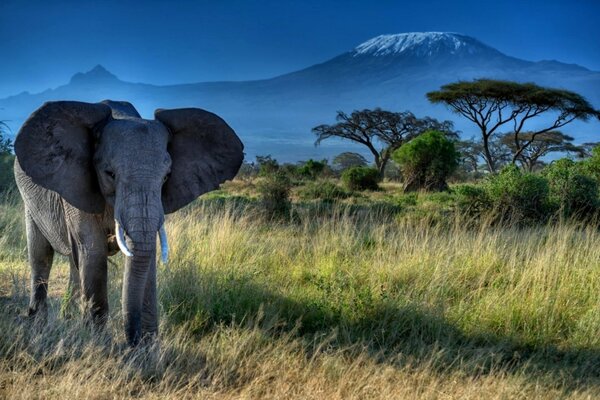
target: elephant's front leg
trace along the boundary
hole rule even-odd
[[[86,249],[78,249],[78,260],[81,288],[80,288],[82,297],[91,314],[92,320],[97,324],[102,325],[106,322],[108,315],[108,288],[107,257],[106,252],[90,251]]]
[[[44,236],[33,220],[28,211],[26,211],[26,227],[28,255],[31,271],[31,289],[28,313],[29,317],[34,315],[42,309],[42,313],[46,313],[46,303],[48,288],[48,281],[53,259],[54,251],[48,240]]]
[[[78,269],[81,297],[89,309],[93,321],[99,324],[105,324],[108,314],[108,291],[107,256],[108,251],[105,231],[101,223],[101,219],[94,215],[85,213],[66,204],[65,208],[71,243],[73,264],[71,272],[74,276]]]

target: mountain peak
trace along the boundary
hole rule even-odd
[[[94,67],[94,68],[87,72],[83,73],[80,72],[75,74],[71,79],[71,83],[105,83],[111,81],[118,81],[118,78],[101,65],[99,64]]]
[[[391,34],[381,35],[373,38],[357,46],[352,52],[354,56],[364,55],[379,56],[385,56],[407,54],[413,55],[421,57],[433,56],[441,54],[457,54],[461,53],[472,54],[482,53],[491,51],[496,52],[497,51],[473,38],[462,34],[447,32],[411,32],[409,33]]]

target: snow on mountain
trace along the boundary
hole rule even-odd
[[[377,36],[357,46],[353,52],[354,56],[364,55],[379,56],[399,55],[405,53],[418,56],[433,56],[440,53],[455,54],[462,52],[470,54],[474,54],[484,52],[497,51],[470,37],[455,33],[441,32],[411,32],[413,33],[390,34]]]

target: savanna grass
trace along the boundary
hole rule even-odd
[[[51,305],[47,321],[29,322],[16,317],[26,306],[27,271],[20,205],[15,199],[0,205],[0,302],[0,398],[125,398],[428,398],[594,398],[600,394],[600,234],[595,227],[567,223],[527,228],[493,226],[485,221],[474,223],[458,216],[439,224],[423,218],[399,218],[379,208],[360,208],[335,203],[322,210],[296,208],[293,219],[264,219],[251,203],[226,199],[202,200],[167,220],[172,255],[169,265],[159,267],[161,339],[152,346],[129,350],[123,344],[119,308],[122,258],[115,257],[110,267],[111,320],[105,330],[99,333],[80,319],[59,317],[61,297],[65,290],[68,265],[59,257],[51,277]]]

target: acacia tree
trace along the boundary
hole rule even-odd
[[[521,142],[519,147],[515,146],[514,133],[507,133],[501,137],[501,141],[506,147],[510,149],[514,156],[520,147],[521,152],[517,159],[521,164],[523,168],[530,172],[540,163],[540,159],[546,155],[554,152],[573,153],[581,158],[584,155],[586,150],[584,147],[573,144],[574,138],[559,131],[549,131],[535,135],[531,132],[524,132],[519,135],[518,142],[525,141],[530,143],[525,148]]]
[[[479,172],[480,165],[480,161],[486,159],[482,141],[472,138],[470,139],[456,142],[455,145],[457,150],[461,156],[461,164],[467,167],[467,170],[470,170],[474,172]],[[510,149],[500,140],[495,136],[489,139],[488,146],[489,154],[496,168],[499,168],[509,163],[512,157]]]
[[[375,164],[381,178],[383,176],[385,168],[393,152],[412,139],[429,130],[438,130],[451,137],[457,137],[457,133],[453,129],[453,124],[449,121],[441,122],[431,117],[419,118],[409,111],[399,112],[390,112],[378,108],[373,110],[367,109],[354,111],[349,115],[341,111],[337,112],[336,119],[337,123],[333,125],[319,125],[311,130],[318,137],[314,145],[319,145],[323,140],[333,137],[347,139],[366,146],[373,155]]]
[[[497,166],[490,149],[493,135],[506,126],[512,126],[513,141],[515,150],[511,162],[515,163],[523,152],[532,144],[537,135],[558,129],[577,119],[585,120],[593,116],[600,118],[600,112],[594,109],[586,99],[571,91],[547,88],[531,83],[522,83],[485,79],[479,79],[471,82],[461,81],[442,86],[440,90],[427,93],[428,98],[433,104],[441,102],[477,125],[480,130],[484,156],[489,172],[496,172]],[[551,122],[544,123],[542,127],[535,130],[528,130],[528,139],[521,138],[527,123],[532,119],[541,115],[549,118]]]
[[[334,157],[332,161],[332,165],[336,171],[342,171],[352,167],[361,166],[367,166],[367,161],[361,154],[352,152],[343,152]]]

